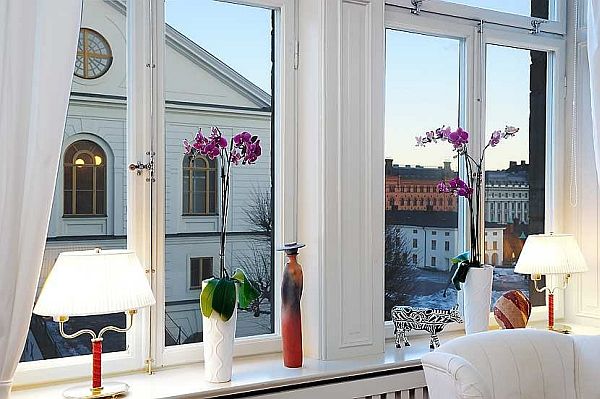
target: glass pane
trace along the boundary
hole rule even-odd
[[[76,174],[75,181],[77,190],[92,190],[94,186],[93,183],[93,166],[77,166],[75,169]]]
[[[448,289],[448,297],[442,296],[450,276],[451,258],[458,254],[458,219],[456,198],[438,192],[436,186],[440,180],[449,179],[456,175],[457,165],[452,163],[453,153],[449,147],[442,144],[432,145],[426,148],[415,147],[415,137],[444,124],[456,127],[458,123],[459,107],[459,83],[460,40],[428,36],[392,30],[386,30],[386,83],[385,170],[386,223],[385,238],[385,319],[390,321],[390,309],[396,305],[407,305],[440,308],[451,308],[456,302],[456,292]],[[440,244],[440,237],[449,242],[447,247]]]
[[[95,248],[112,249],[126,248],[126,173],[125,165],[126,153],[126,41],[126,15],[115,4],[101,0],[83,0],[82,28],[93,26],[94,30],[106,40],[115,55],[114,61],[104,70],[104,75],[93,81],[83,77],[73,76],[71,99],[65,125],[62,152],[64,162],[69,164],[80,157],[73,158],[78,150],[92,151],[94,155],[80,154],[84,164],[104,166],[96,173],[97,186],[103,188],[110,187],[110,192],[100,191],[96,192],[96,209],[99,214],[106,214],[108,218],[88,218],[93,209],[93,179],[92,166],[76,167],[78,189],[87,188],[76,193],[78,211],[89,215],[72,215],[72,167],[63,165],[57,177],[54,199],[37,293],[39,293],[59,254],[66,251],[90,250]],[[57,324],[50,318],[33,315],[21,361],[32,361],[90,354],[90,340],[87,334],[74,339],[61,338]],[[91,328],[97,332],[106,325],[125,326],[125,314],[118,314],[78,317],[72,317],[65,325],[66,332],[73,332],[83,328]],[[103,337],[103,352],[117,352],[126,350],[126,335],[110,332]],[[86,62],[87,71],[83,74],[83,42],[79,48],[79,68],[82,76],[95,73]],[[119,165],[115,167],[113,160],[119,160]]]
[[[508,13],[545,19],[549,19],[549,15],[550,6],[554,6],[554,0],[473,0],[444,0],[446,1],[458,4],[467,5],[490,10],[499,11]]]
[[[258,226],[250,216],[257,211],[273,215],[270,203],[272,188],[271,152],[272,134],[271,128],[272,32],[272,10],[207,0],[166,0],[166,23],[165,117],[166,169],[173,172],[167,175],[165,222],[166,226],[165,249],[166,287],[165,345],[176,345],[202,341],[202,320],[200,312],[198,290],[191,290],[186,272],[190,257],[214,258],[214,270],[219,270],[219,216],[214,215],[220,193],[220,181],[214,172],[197,172],[192,179],[192,209],[198,215],[182,217],[187,210],[190,181],[176,173],[184,165],[182,140],[193,139],[200,126],[207,137],[211,126],[218,126],[226,139],[244,130],[261,137],[262,155],[255,165],[232,167],[229,231],[237,233],[227,237],[226,266],[230,269],[243,268],[254,282],[260,282],[262,297],[247,310],[239,310],[236,334],[242,336],[272,333],[274,324],[271,306],[273,293],[272,226]],[[255,192],[263,193],[269,200],[267,209],[254,206],[259,199]],[[208,162],[195,162],[197,166],[220,168],[222,159]],[[203,267],[198,278],[208,276]]]
[[[488,133],[497,129],[502,129],[507,125],[519,126],[520,130],[514,137],[501,140],[497,146],[489,148],[486,155],[485,210],[486,229],[485,236],[485,262],[495,266],[492,305],[498,297],[508,290],[518,289],[531,298],[533,305],[544,305],[544,296],[532,289],[529,276],[517,274],[513,271],[524,243],[529,234],[544,233],[546,107],[547,53],[522,49],[487,45],[486,124]]]

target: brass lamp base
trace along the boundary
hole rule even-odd
[[[558,332],[564,334],[570,334],[572,333],[572,329],[570,326],[562,324],[554,324],[553,328],[550,330],[553,331]]]
[[[128,392],[129,388],[128,384],[117,382],[104,382],[102,388],[94,389],[87,385],[76,386],[68,389],[63,392],[63,396],[68,399],[85,399],[108,398],[115,398],[124,395]]]

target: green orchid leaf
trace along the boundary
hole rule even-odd
[[[214,292],[216,287],[219,280],[214,278],[213,278],[208,281],[206,286],[202,289],[200,297],[201,303],[201,310],[203,314],[207,318],[211,316],[213,309],[212,305]]]
[[[462,262],[470,261],[469,260],[470,256],[470,252],[468,251],[466,252],[464,252],[451,259],[451,262],[454,264],[459,264]]]
[[[214,291],[212,303],[213,308],[220,316],[223,321],[228,321],[231,317],[235,309],[236,291],[235,282],[227,278],[219,279]]]
[[[248,279],[242,269],[237,269],[232,277],[232,279],[236,280],[240,285],[238,295],[239,304],[241,308],[247,308],[253,301],[259,297],[260,293],[253,285]]]

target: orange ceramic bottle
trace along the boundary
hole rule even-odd
[[[303,273],[301,265],[297,261],[298,249],[304,247],[304,244],[295,243],[286,244],[278,250],[286,251],[288,260],[284,268],[281,292],[282,298],[282,312],[281,316],[282,330],[283,357],[285,366],[291,368],[297,368],[302,366],[303,362],[301,317],[300,302],[303,286]]]

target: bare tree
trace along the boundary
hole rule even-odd
[[[273,216],[270,189],[260,188],[255,188],[252,192],[253,199],[250,203],[244,210],[246,220],[252,227],[252,232],[255,233],[250,239],[248,243],[249,253],[237,257],[237,261],[246,273],[248,278],[253,282],[261,294],[250,306],[257,318],[262,313],[270,313],[272,301],[272,244]],[[269,310],[263,310],[266,306]]]
[[[411,262],[410,256],[411,254],[406,237],[400,228],[394,225],[386,225],[385,234],[385,320],[391,320],[391,310],[393,306],[400,305],[408,305],[410,301],[410,297],[414,293],[415,287],[416,268]]]

